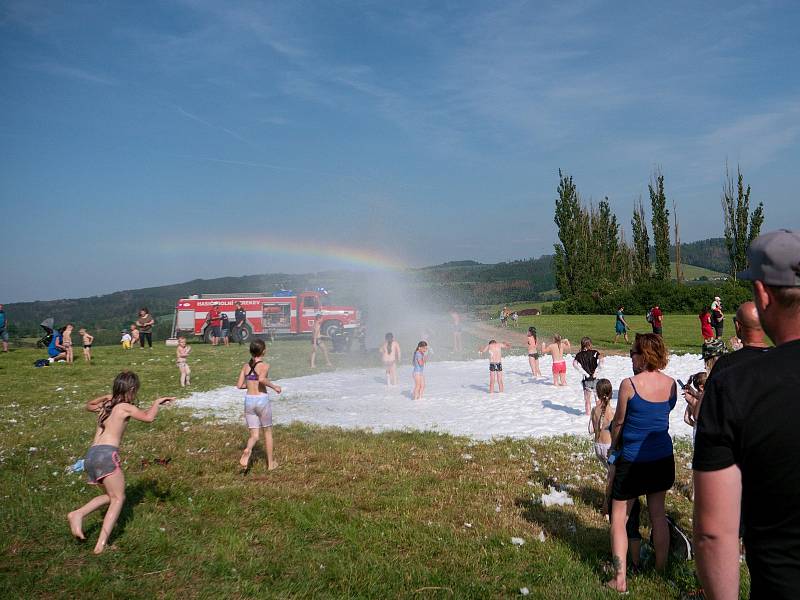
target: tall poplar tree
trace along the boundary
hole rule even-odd
[[[586,243],[586,234],[581,204],[576,187],[571,176],[564,175],[559,168],[559,184],[557,190],[558,196],[555,202],[554,221],[558,229],[558,237],[560,242],[554,245],[555,251],[554,264],[556,284],[562,298],[570,298],[575,296],[581,285],[586,266],[580,263],[580,256]]]
[[[655,279],[668,281],[671,275],[670,262],[670,233],[669,212],[666,205],[666,198],[664,190],[664,177],[660,170],[656,170],[648,186],[651,204],[653,236],[653,240],[655,248]]]
[[[722,203],[725,226],[725,241],[729,257],[730,271],[731,276],[735,282],[738,272],[746,268],[747,264],[746,250],[749,245],[760,233],[761,226],[764,220],[763,203],[759,202],[758,206],[751,213],[749,209],[751,189],[749,185],[745,189],[740,168],[737,164],[737,179],[735,183],[726,165],[726,180],[723,186]]]
[[[633,238],[632,259],[632,276],[635,283],[642,283],[651,277],[651,271],[649,247],[649,237],[644,207],[641,196],[634,205],[633,216],[631,222]]]

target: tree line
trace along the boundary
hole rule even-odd
[[[644,202],[641,197],[634,202],[631,220],[632,241],[628,244],[623,228],[611,208],[607,197],[596,204],[583,202],[572,176],[560,171],[555,204],[554,219],[558,233],[558,241],[555,245],[554,265],[556,285],[563,301],[574,304],[580,298],[580,304],[592,303],[601,304],[600,300],[618,290],[658,282],[670,282],[672,278],[671,258],[675,259],[678,285],[682,279],[677,203],[672,199],[674,246],[671,237],[670,216],[664,174],[658,168],[653,172],[648,185],[650,217],[648,224]],[[743,176],[738,166],[735,178],[727,168],[721,198],[728,272],[732,281],[736,282],[736,273],[746,267],[746,250],[752,240],[759,235],[764,218],[763,201],[751,211],[751,187],[745,186]]]

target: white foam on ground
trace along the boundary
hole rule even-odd
[[[568,357],[567,387],[553,387],[551,377],[532,379],[526,356],[504,357],[505,393],[488,395],[488,360],[431,362],[425,366],[426,386],[425,398],[414,402],[411,397],[413,386],[410,365],[398,368],[398,386],[386,387],[383,368],[373,368],[328,372],[276,381],[284,392],[278,396],[271,393],[274,424],[286,424],[296,421],[327,426],[362,428],[378,432],[389,430],[429,430],[485,440],[497,437],[525,438],[569,434],[588,434],[580,376],[572,366],[572,356]],[[211,391],[195,393],[178,404],[195,409],[196,414],[243,423],[243,391],[230,386]],[[596,375],[611,380],[616,395],[620,382],[631,375],[631,363],[628,357],[610,356]],[[665,373],[686,381],[690,375],[703,369],[703,363],[698,355],[671,356]],[[691,429],[683,421],[684,401],[680,396],[670,418],[670,434],[675,435],[691,435]],[[551,358],[540,359],[541,371],[546,374],[551,373]]]

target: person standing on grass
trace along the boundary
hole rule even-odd
[[[753,356],[739,366],[712,373],[706,384],[699,415],[693,460],[695,499],[693,524],[697,571],[707,598],[738,598],[740,569],[739,534],[740,517],[743,526],[746,560],[750,575],[751,598],[796,599],[800,588],[800,475],[796,459],[800,454],[800,406],[798,402],[800,351],[800,232],[783,229],[763,234],[753,241],[747,251],[749,268],[738,275],[739,279],[752,281],[754,300],[761,325],[776,346],[767,352]]]
[[[652,333],[662,335],[663,327],[663,313],[659,306],[656,305],[651,308],[650,313],[650,321],[652,329]]]
[[[240,345],[242,345],[242,335],[246,322],[246,312],[243,307],[241,302],[237,301],[235,304],[235,308],[234,323],[232,333]]]
[[[328,367],[332,367],[327,349],[323,342],[321,330],[322,323],[321,314],[317,314],[314,323],[312,331],[312,348],[310,360],[311,368],[315,368],[316,353],[318,348],[322,353]]]
[[[97,413],[97,426],[94,440],[84,459],[84,467],[89,483],[100,486],[104,493],[68,514],[68,520],[72,534],[80,540],[85,540],[82,525],[83,519],[92,512],[109,504],[93,554],[100,554],[106,549],[109,537],[121,512],[125,499],[125,479],[121,467],[119,447],[130,418],[147,423],[153,422],[157,416],[160,406],[175,399],[174,397],[161,397],[154,401],[146,412],[136,407],[136,397],[139,387],[139,378],[134,372],[123,371],[114,379],[112,393],[89,401],[85,407],[88,411]]]
[[[588,337],[581,338],[581,350],[574,356],[573,365],[583,376],[582,383],[585,408],[585,415],[590,415],[592,400],[592,396],[595,392],[596,382],[595,374],[602,360],[600,353],[592,348],[592,340]]]
[[[192,348],[188,345],[185,337],[178,337],[178,345],[176,349],[176,363],[179,369],[180,377],[180,384],[182,388],[190,385],[190,380],[191,370],[188,362],[188,358],[191,352]]]
[[[217,346],[219,338],[221,334],[221,326],[222,320],[219,303],[214,303],[208,313],[206,321],[210,330],[211,346]]]
[[[224,346],[229,346],[230,322],[227,313],[222,312],[221,317],[221,336]]]
[[[149,311],[145,306],[139,312],[139,317],[137,320],[137,325],[139,329],[140,335],[139,339],[141,348],[144,349],[146,341],[149,348],[152,349],[152,329],[155,322]]]
[[[663,571],[666,566],[669,547],[669,533],[665,510],[665,495],[675,482],[675,466],[672,440],[669,434],[669,416],[677,401],[677,385],[675,380],[661,372],[667,366],[668,354],[661,336],[651,333],[636,335],[631,352],[631,360],[640,362],[639,373],[621,382],[612,430],[612,448],[622,439],[622,453],[615,462],[615,473],[611,496],[611,535],[612,553],[615,575],[606,585],[619,592],[627,592],[626,559],[628,547],[626,520],[635,500],[642,495],[646,495],[653,535],[656,570]]]
[[[8,352],[9,336],[7,329],[8,323],[4,306],[0,303],[0,343],[2,343],[3,352]]]
[[[705,344],[714,338],[714,331],[711,324],[711,312],[709,306],[704,306],[698,317],[701,324],[701,334]]]
[[[83,355],[86,362],[91,363],[92,358],[91,353],[92,345],[95,338],[84,328],[80,328],[78,333],[82,336]]]
[[[266,451],[268,470],[273,470],[278,466],[273,456],[272,418],[270,399],[267,394],[268,387],[277,393],[281,394],[281,388],[268,379],[270,365],[263,361],[266,351],[266,345],[263,340],[257,339],[250,343],[251,360],[241,368],[237,383],[237,388],[246,390],[244,406],[245,421],[249,430],[249,437],[245,448],[238,462],[243,470],[248,470],[253,447],[258,441],[260,432],[263,431]]]
[[[724,314],[722,308],[722,303],[720,297],[717,295],[711,305],[711,324],[715,333],[715,337],[721,339],[723,335],[724,323]]]
[[[629,327],[624,317],[624,306],[620,305],[616,313],[615,330],[615,334],[613,343],[616,344],[620,335],[623,335],[626,343],[631,343],[629,342],[628,333]]]

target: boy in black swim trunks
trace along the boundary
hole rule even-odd
[[[85,328],[80,328],[79,333],[82,338],[83,350],[83,354],[85,361],[91,363],[91,350],[94,338],[95,337],[89,334]]]
[[[502,365],[502,348],[510,349],[511,345],[506,342],[498,342],[495,340],[490,340],[487,345],[478,350],[482,354],[488,351],[489,355],[489,369],[490,373],[489,390],[490,394],[494,392],[495,381],[498,383],[498,392],[504,392],[504,387]]]

